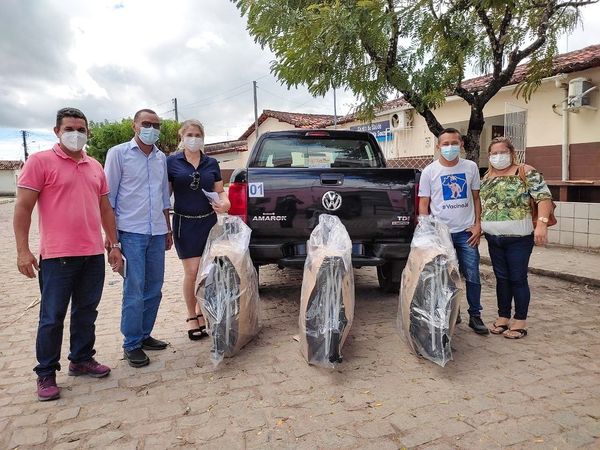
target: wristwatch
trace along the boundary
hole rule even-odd
[[[110,247],[111,249],[118,248],[120,250],[122,249],[121,244],[120,242],[116,242],[118,243],[111,244]]]
[[[538,217],[538,219],[537,220],[547,224],[549,220],[547,217]]]

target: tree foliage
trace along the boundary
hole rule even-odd
[[[135,134],[132,127],[133,121],[131,118],[123,119],[119,122],[96,122],[90,121],[90,131],[91,137],[88,142],[87,153],[99,161],[104,165],[107,151],[114,146],[132,139]],[[168,154],[176,150],[178,143],[178,132],[180,124],[173,120],[162,120],[159,140],[156,145],[165,153]]]
[[[249,32],[261,46],[270,48],[276,56],[271,67],[273,73],[288,86],[306,85],[314,96],[324,95],[333,87],[349,88],[360,100],[359,114],[364,118],[372,117],[373,110],[391,96],[401,94],[424,118],[431,132],[437,136],[442,128],[434,113],[448,95],[457,95],[469,104],[471,112],[465,145],[469,159],[479,160],[479,138],[484,125],[483,108],[498,91],[509,82],[518,64],[529,61],[529,69],[526,78],[516,89],[527,101],[543,78],[550,74],[552,58],[557,53],[557,39],[563,33],[573,30],[579,21],[580,8],[599,0],[322,0],[233,0],[247,20]],[[481,91],[473,92],[462,86],[462,81],[468,71],[491,74],[491,80]]]

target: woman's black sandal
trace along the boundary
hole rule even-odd
[[[504,332],[504,337],[508,339],[520,339],[526,336],[527,336],[527,329],[509,329],[508,331],[514,332],[518,333],[518,334],[514,336],[508,335],[505,333]]]
[[[491,334],[500,335],[502,334],[509,329],[509,326],[507,325],[497,325],[495,322],[492,324],[493,328],[494,329],[490,329]]]
[[[204,337],[208,336],[208,334],[205,330],[207,326],[203,325],[195,329],[192,329],[188,330],[188,336],[190,340],[199,340],[203,338]],[[202,317],[202,315],[198,315],[198,316],[186,319],[186,323],[193,320],[198,320],[199,317]]]

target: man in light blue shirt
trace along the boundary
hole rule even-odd
[[[121,329],[124,338],[124,356],[131,367],[141,367],[149,364],[149,359],[144,350],[160,350],[166,348],[167,343],[151,337],[162,295],[161,291],[164,277],[165,251],[172,247],[172,236],[169,217],[170,201],[167,173],[166,156],[156,145],[160,132],[160,119],[153,110],[143,109],[135,113],[133,125],[135,136],[131,141],[115,146],[108,151],[105,164],[105,170],[110,191],[108,198],[115,212],[122,253],[127,262],[123,290]]]

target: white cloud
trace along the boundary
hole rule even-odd
[[[206,123],[207,143],[238,138],[254,120],[252,82],[258,80],[258,108],[333,114],[333,97],[312,99],[305,88],[286,90],[270,73],[271,53],[260,48],[248,34],[245,22],[232,2],[220,0],[143,0],[36,0],[34,9],[29,1],[3,0],[0,18],[0,59],[3,68],[0,74],[0,128],[8,128],[16,133],[16,139],[0,148],[0,158],[18,157],[22,152],[18,129],[45,129],[51,140],[55,111],[64,106],[79,107],[92,121],[119,120],[144,107],[153,108],[165,118],[173,118],[171,99],[178,98],[180,119],[196,118]],[[584,29],[569,34],[568,51],[600,42],[600,3],[583,8]],[[338,92],[338,115],[348,113],[354,101],[350,94]],[[561,51],[566,51],[566,39],[561,39]],[[6,138],[0,132],[0,143]]]
[[[203,51],[207,51],[218,48],[223,47],[225,43],[224,39],[212,32],[203,32],[198,35],[192,37],[186,42],[185,46],[190,49]]]

